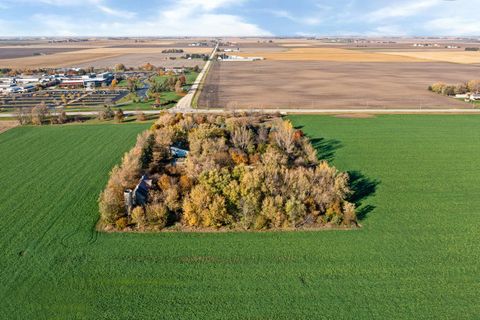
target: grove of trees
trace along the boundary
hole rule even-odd
[[[53,113],[48,109],[45,103],[41,103],[32,108],[25,107],[17,108],[15,114],[16,119],[20,125],[33,125],[56,124],[65,124],[68,120],[67,114],[63,108],[59,109],[54,109]]]
[[[274,116],[260,115],[251,116],[241,115],[187,115],[164,113],[150,129],[139,135],[135,146],[123,156],[122,163],[112,169],[106,188],[99,197],[99,207],[102,227],[106,230],[159,230],[170,228],[182,230],[213,229],[257,230],[311,228],[329,226],[356,226],[355,206],[346,200],[350,193],[349,177],[324,161],[318,161],[315,149],[301,131],[294,128],[290,122]],[[127,210],[124,195],[125,190],[135,188],[142,176],[148,177],[151,181],[147,202]],[[184,161],[175,158],[171,151],[172,146],[190,151]]]
[[[470,80],[470,81],[453,85],[440,82],[432,84],[428,89],[433,92],[436,93],[448,96],[453,96],[457,94],[461,94],[472,93],[478,94],[480,91],[480,80]]]

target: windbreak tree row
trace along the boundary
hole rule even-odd
[[[157,230],[167,229],[178,230],[251,230],[316,228],[332,226],[353,227],[357,225],[354,205],[346,200],[351,192],[349,186],[348,175],[331,166],[325,161],[318,161],[315,149],[301,130],[296,130],[289,121],[271,115],[187,115],[166,113],[162,115],[151,128],[140,135],[134,148],[124,155],[121,165],[115,166],[111,172],[107,186],[100,196],[99,205],[101,217],[100,226],[106,231]]]

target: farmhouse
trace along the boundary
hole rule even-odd
[[[175,158],[186,158],[188,155],[189,151],[187,150],[175,147],[171,146],[173,147],[170,147],[170,151],[171,155]]]
[[[133,207],[136,206],[142,206],[146,204],[148,200],[148,193],[152,186],[152,180],[148,179],[147,175],[143,175],[133,191],[130,189],[125,190],[124,195],[125,204],[128,214],[130,214]]]
[[[460,99],[464,99],[468,100],[470,98],[470,94],[466,93],[468,94],[457,94],[456,93],[455,98]]]

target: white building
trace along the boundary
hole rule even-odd
[[[217,59],[227,62],[247,62],[260,61],[265,59],[262,57],[245,57],[233,55],[230,55],[223,59],[224,58],[220,57]]]
[[[470,96],[470,100],[473,101],[479,101],[480,99],[480,94],[476,93],[477,94],[471,94]]]

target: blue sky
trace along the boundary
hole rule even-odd
[[[477,17],[479,11],[480,0],[406,0],[402,1],[368,0],[301,0],[279,1],[269,0],[261,1],[239,0],[53,0],[0,0],[0,36],[197,36],[261,36],[278,35],[301,36],[344,35],[375,36],[392,35],[438,35],[447,36],[480,35],[480,21]]]

